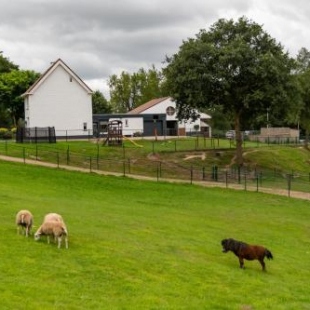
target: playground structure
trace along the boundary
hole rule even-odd
[[[118,120],[113,120],[108,123],[108,127],[106,140],[104,140],[103,145],[114,146],[122,146],[123,144],[123,138],[122,121]]]

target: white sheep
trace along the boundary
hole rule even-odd
[[[43,223],[49,221],[54,221],[58,222],[63,223],[65,228],[66,228],[66,226],[64,222],[63,218],[60,214],[56,213],[49,213],[47,214],[46,214],[43,220]],[[54,236],[54,240],[56,243],[56,236]]]
[[[33,223],[33,216],[31,212],[27,210],[20,210],[16,215],[16,219],[17,231],[18,235],[20,233],[20,229],[21,227],[23,232],[24,231],[27,238],[30,233]]]
[[[68,233],[66,227],[63,222],[55,221],[45,221],[39,228],[36,232],[34,236],[35,240],[39,240],[42,235],[46,235],[47,237],[47,242],[50,243],[50,236],[54,236],[54,238],[58,240],[58,248],[61,248],[62,238],[64,235],[66,248],[68,248]]]
[[[55,221],[64,223],[63,219],[61,215],[56,213],[50,213],[46,214],[44,218],[43,223],[47,221]]]

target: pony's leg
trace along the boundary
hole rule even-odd
[[[264,259],[259,259],[259,261],[262,267],[262,270],[265,271],[266,270],[265,265]]]
[[[244,261],[242,257],[239,257],[239,260],[240,268],[244,268]]]

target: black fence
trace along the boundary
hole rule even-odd
[[[0,155],[17,157],[26,164],[29,160],[47,163],[59,168],[83,169],[90,172],[95,172],[105,174],[114,174],[124,176],[138,176],[155,180],[168,180],[176,182],[199,183],[203,185],[209,185],[255,191],[269,191],[272,193],[281,192],[289,196],[294,191],[300,192],[310,196],[310,172],[300,171],[281,171],[276,169],[270,170],[256,168],[252,169],[244,167],[233,166],[228,169],[215,165],[198,167],[196,166],[184,166],[171,161],[149,160],[142,158],[129,158],[124,156],[123,158],[104,158],[98,153],[92,156],[71,152],[69,147],[65,150],[54,151],[55,149],[37,145],[29,146],[4,142],[0,142]]]
[[[35,143],[56,143],[56,139],[55,128],[53,127],[34,127],[32,128],[18,127],[16,133],[16,142],[19,143],[30,143],[28,142]]]

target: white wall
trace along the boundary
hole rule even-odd
[[[127,117],[124,117],[120,118],[111,118],[110,117],[109,122],[113,120],[118,120],[122,121],[122,123],[123,135],[132,136],[136,133],[140,133],[142,134],[144,130],[143,117],[133,117],[125,118]]]
[[[27,127],[55,127],[56,135],[63,135],[67,131],[70,136],[70,131],[74,131],[76,135],[87,134],[91,131],[92,132],[93,125],[92,120],[92,99],[91,94],[87,93],[85,89],[73,78],[70,75],[62,66],[58,66],[39,86],[35,91],[33,95],[29,95],[29,99],[26,98],[25,103],[25,119],[27,123]],[[83,126],[85,122],[87,125],[87,129],[85,132]]]

